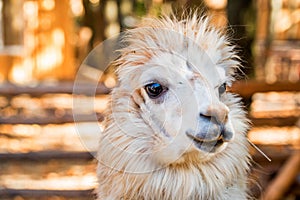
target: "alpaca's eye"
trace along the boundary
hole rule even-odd
[[[219,94],[219,96],[223,95],[226,91],[227,87],[226,83],[224,83],[220,86],[219,86],[218,90]]]
[[[161,84],[157,83],[149,83],[151,84],[147,84],[145,87],[145,89],[147,93],[150,98],[155,98],[159,97],[162,92],[164,91],[164,87]]]

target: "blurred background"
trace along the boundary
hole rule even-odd
[[[254,159],[250,177],[249,188],[252,196],[262,199],[280,199],[291,200],[300,199],[300,156],[299,152],[300,136],[300,0],[87,0],[0,0],[0,199],[8,200],[39,199],[94,199],[93,190],[96,186],[96,162],[89,152],[95,150],[97,133],[93,130],[102,122],[110,90],[116,83],[113,71],[101,72],[99,67],[90,68],[90,74],[104,74],[97,85],[95,98],[87,93],[73,94],[73,86],[77,71],[88,54],[101,42],[127,29],[133,28],[138,24],[142,17],[167,15],[174,11],[179,17],[184,9],[198,9],[199,14],[204,11],[211,16],[215,25],[231,36],[244,66],[245,77],[232,86],[230,90],[241,95],[249,112],[249,117],[252,121],[253,126],[249,133],[249,139],[271,158],[271,163],[254,148],[250,149]],[[83,106],[93,98],[93,106],[77,114],[77,121],[75,125],[72,111],[74,98]],[[80,85],[79,90],[86,91],[91,86],[85,83]],[[77,133],[81,129],[80,138]]]

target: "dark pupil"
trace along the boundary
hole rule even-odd
[[[162,84],[161,86],[159,83],[152,83],[145,86],[146,91],[150,98],[151,97],[157,97],[163,90]]]

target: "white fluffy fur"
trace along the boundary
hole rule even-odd
[[[232,75],[239,64],[233,47],[222,33],[209,25],[209,19],[204,17],[199,19],[195,15],[181,21],[175,20],[167,17],[162,19],[148,19],[138,28],[128,31],[125,38],[128,46],[121,50],[121,56],[117,62],[119,66],[117,73],[119,78],[119,85],[113,89],[111,101],[106,118],[104,131],[101,135],[98,153],[98,199],[153,199],[157,200],[212,199],[247,199],[246,184],[249,158],[246,136],[248,125],[245,113],[241,107],[239,98],[232,94],[228,93],[219,98],[215,88],[224,80],[230,85],[234,79]],[[226,124],[233,129],[234,137],[218,151],[209,153],[197,149],[185,134],[188,129],[197,130],[197,118],[199,111],[207,109],[208,105],[216,105],[221,109],[229,110]],[[155,100],[148,98],[143,87],[150,81],[160,81],[169,88],[165,97],[161,100]]]

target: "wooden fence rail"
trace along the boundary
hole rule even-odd
[[[11,84],[0,84],[0,95],[11,96],[15,96],[23,94],[28,94],[31,96],[41,96],[47,94],[61,94],[59,93],[68,94],[81,94],[91,96],[95,94],[108,94],[111,90],[105,86],[106,85],[99,83],[96,87],[96,85],[84,83],[80,84],[76,84],[76,88],[74,88],[74,83],[72,82],[61,82],[58,84],[49,85],[43,84],[39,85],[30,87],[31,86],[18,86]]]
[[[22,189],[12,189],[8,188],[6,189],[0,189],[0,197],[3,198],[7,198],[19,196],[26,197],[35,198],[55,196],[61,196],[69,198],[74,198],[83,197],[86,199],[95,199],[95,193],[93,189],[85,190],[42,190]]]
[[[103,121],[104,117],[101,113],[94,113],[96,114],[82,115],[84,114],[76,115],[75,119],[74,116],[70,114],[67,114],[60,117],[52,116],[42,117],[22,117],[18,116],[4,117],[6,118],[0,117],[0,124],[10,124],[14,125],[19,124],[37,124],[39,125],[56,124],[75,123],[78,122],[92,122]]]

